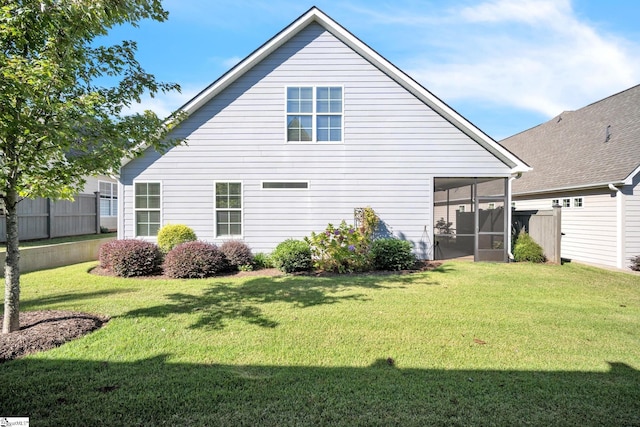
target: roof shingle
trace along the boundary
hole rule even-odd
[[[533,171],[527,173],[513,183],[513,194],[534,193],[563,189],[586,187],[623,182],[640,164],[640,84],[575,111],[566,111],[545,123],[505,139],[499,143],[533,167]]]

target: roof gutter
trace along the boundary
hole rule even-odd
[[[513,195],[534,195],[554,193],[570,191],[587,190],[592,189],[607,188],[623,186],[629,184],[626,179],[621,181],[618,181],[599,183],[581,185],[555,188],[536,191],[531,191],[513,192]]]

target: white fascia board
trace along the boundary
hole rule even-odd
[[[624,180],[624,185],[633,185],[633,180],[635,176],[639,173],[640,173],[640,166],[639,166],[631,172]]]

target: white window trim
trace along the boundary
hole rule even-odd
[[[213,219],[214,235],[216,239],[243,239],[244,237],[245,226],[244,209],[244,198],[245,188],[244,181],[240,180],[235,180],[232,179],[228,180],[218,180],[214,181],[213,186]],[[234,209],[224,208],[218,209],[216,205],[216,195],[217,197],[216,188],[216,184],[220,183],[229,184],[235,183],[239,183],[241,186],[241,209]],[[217,214],[218,210],[223,211],[227,211],[231,210],[240,211],[241,229],[241,235],[218,235],[217,220]]]
[[[136,208],[136,184],[152,183],[160,185],[160,208],[156,210],[160,211],[160,229],[163,225],[163,199],[164,201],[163,192],[163,182],[159,180],[143,180],[139,181],[133,181],[133,233],[136,238],[147,239],[154,239],[158,236],[141,236],[137,234],[137,211],[146,211],[155,210],[157,209],[140,208]]]
[[[577,209],[581,209],[584,208],[584,197],[573,197],[572,200],[572,207]],[[578,200],[580,200],[580,206],[578,206],[576,202]]]
[[[560,200],[562,201],[561,206],[564,208],[568,208],[572,207],[572,202],[571,204],[572,199],[569,197],[565,197]],[[565,205],[565,201],[568,201],[568,205],[566,207]]]
[[[345,121],[345,105],[344,101],[345,95],[344,85],[328,84],[307,85],[303,84],[296,85],[292,84],[284,87],[284,139],[286,144],[301,145],[308,145],[312,144],[319,145],[335,145],[344,144],[345,137],[344,133]],[[342,111],[339,115],[342,117],[341,124],[341,141],[317,141],[317,118],[318,114],[316,110],[317,92],[317,88],[321,88],[323,87],[333,88],[337,87],[341,88],[342,100],[341,98],[342,107]],[[288,141],[288,126],[287,93],[289,88],[301,88],[303,87],[308,87],[312,88],[312,105],[313,109],[312,113],[302,113],[302,115],[312,115],[312,137],[311,141]],[[320,115],[333,115],[338,116],[338,113],[323,113]]]
[[[310,181],[290,180],[265,180],[260,182],[260,189],[264,191],[308,191],[310,187]],[[264,188],[264,183],[287,183],[300,184],[302,183],[308,186],[305,188]]]
[[[99,190],[101,202],[103,198],[110,201],[110,211],[108,216],[99,215],[104,218],[110,217],[109,218],[117,217],[118,205],[118,183],[116,182],[107,181],[99,180],[98,183],[98,189],[100,190],[103,184],[109,184],[111,189],[110,193],[108,198],[104,197],[104,193]],[[116,197],[114,199],[114,188],[116,193]],[[115,214],[113,213],[115,209]]]

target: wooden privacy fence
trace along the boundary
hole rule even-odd
[[[514,210],[512,213],[512,224],[513,242],[522,228],[541,246],[548,261],[561,264],[561,207],[555,206],[550,210],[538,210],[520,211]]]
[[[100,211],[99,206],[100,200],[99,193],[94,194],[77,194],[74,201],[53,201],[49,199],[22,199],[18,204],[18,212],[19,220],[18,224],[20,240],[30,240],[100,233]],[[0,242],[6,242],[6,222],[4,212],[0,216]]]

